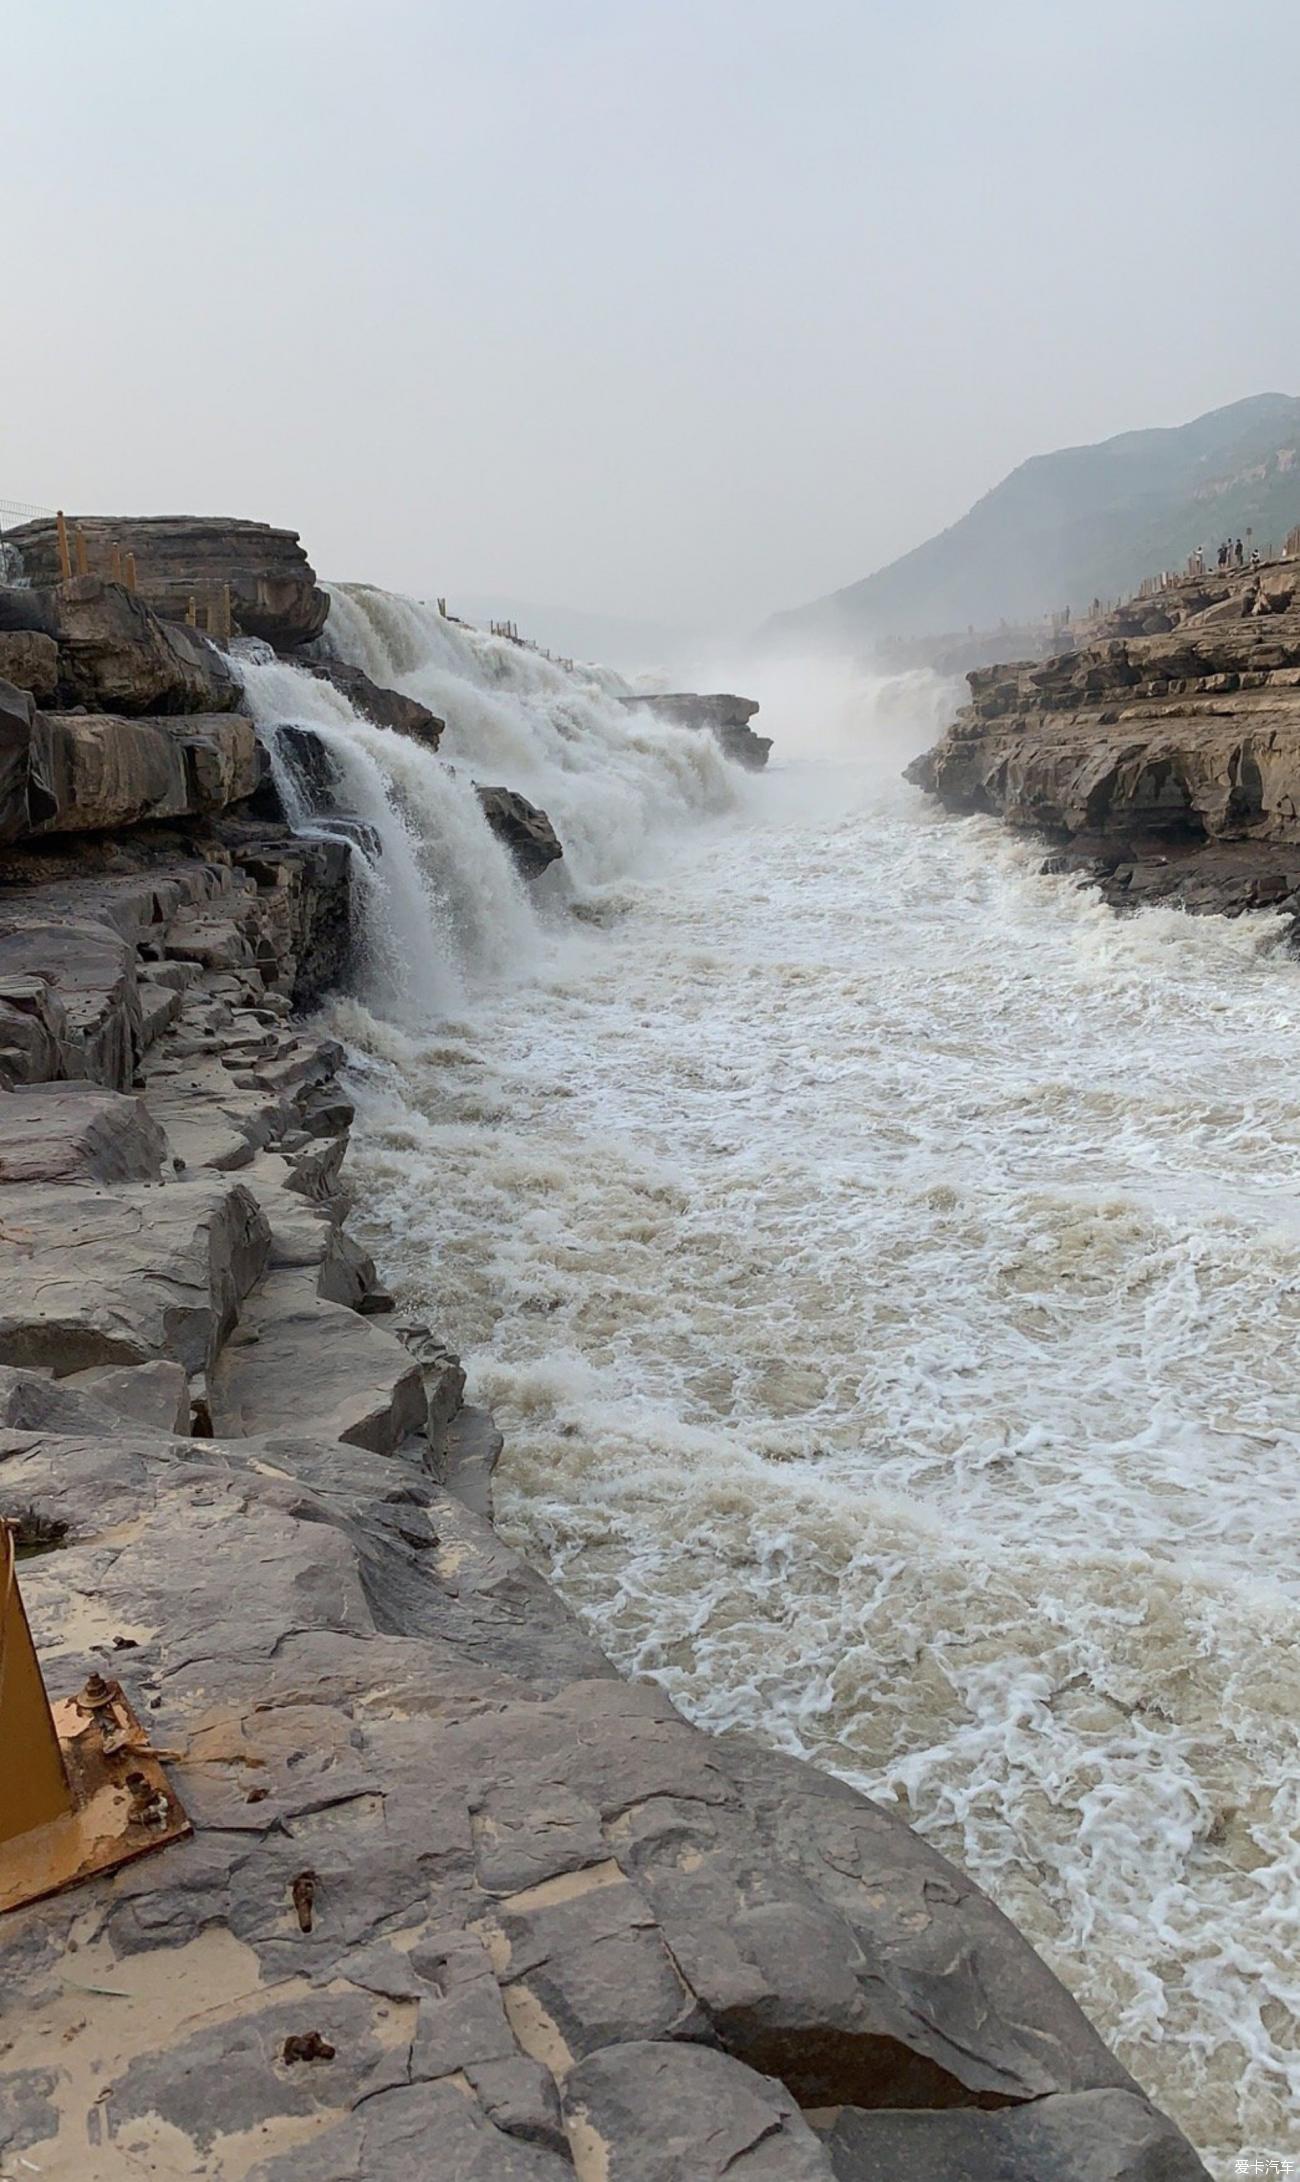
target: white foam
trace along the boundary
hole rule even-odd
[[[586,866],[610,917],[555,940],[528,992],[480,986],[464,1019],[402,1043],[352,1010],[361,1112],[355,1155],[374,1246],[391,1278],[459,1344],[509,1438],[500,1496],[507,1524],[629,1669],[656,1675],[698,1720],[748,1727],[894,1800],[936,1843],[962,1860],[1043,1949],[1142,2081],[1217,2155],[1280,2147],[1300,2088],[1294,2024],[1300,1886],[1295,1761],[1299,1092],[1293,1062],[1298,973],[1275,924],[1150,913],[1128,922],[1034,868],[1033,854],[991,825],[935,819],[917,795],[854,768],[780,770],[718,813],[705,766],[684,803],[707,821],[649,859],[592,843]],[[360,660],[448,710],[464,662],[435,669],[424,624]],[[462,716],[506,778],[505,724],[488,702]],[[537,745],[552,815],[565,737],[553,705]],[[615,768],[618,806],[634,829],[638,793]],[[565,822],[580,826],[596,743]]]

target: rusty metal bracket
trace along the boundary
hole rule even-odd
[[[49,1703],[17,1583],[15,1541],[8,1525],[0,1521],[0,1912],[55,1893],[191,1833],[192,1829],[144,1729],[117,1682],[93,1674],[76,1697]]]

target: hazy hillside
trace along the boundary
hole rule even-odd
[[[1176,428],[1143,430],[1033,458],[1017,468],[954,525],[867,578],[806,606],[771,617],[764,635],[917,636],[1034,618],[1066,604],[1081,610],[1095,597],[1128,593],[1148,574],[1181,563],[1201,543],[1212,553],[1223,534],[1242,535],[1252,525],[1257,543],[1281,542],[1300,518],[1300,399],[1271,392],[1237,402]]]

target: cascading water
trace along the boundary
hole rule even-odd
[[[331,831],[331,813],[321,811],[294,743],[294,730],[307,729],[323,748],[337,782],[329,801],[358,826],[352,838],[361,904],[362,989],[374,1010],[416,1029],[464,1006],[471,984],[526,967],[533,949],[535,924],[508,852],[489,830],[471,784],[414,741],[365,720],[332,684],[284,662],[246,658],[239,662],[246,698],[268,746],[280,795],[299,831]]]
[[[454,765],[484,783],[504,783],[545,808],[564,846],[566,873],[579,894],[587,896],[641,868],[666,826],[732,806],[742,778],[724,759],[713,737],[628,712],[619,700],[626,687],[617,676],[592,666],[570,672],[529,649],[444,618],[436,610],[367,586],[332,585],[328,640],[339,658],[363,668],[373,680],[419,699],[447,723],[441,751]]]
[[[371,1243],[391,1283],[454,1341],[508,1436],[498,1500],[506,1523],[628,1669],[657,1676],[696,1719],[752,1730],[886,1797],[976,1876],[1036,1942],[1144,2083],[1221,2164],[1280,2148],[1300,2091],[1295,2029],[1300,1890],[1294,1726],[1297,1448],[1290,1358],[1300,1309],[1300,1104],[1291,1086],[1300,974],[1272,924],[1147,913],[1121,923],[990,823],[940,819],[886,767],[786,765],[783,726],[771,777],[742,782],[705,737],[626,718],[614,677],[575,675],[383,593],[342,589],[330,623],[341,654],[444,714],[456,778],[424,751],[407,763],[332,690],[293,669],[249,671],[260,719],[304,719],[348,770],[346,801],[382,834],[377,901],[400,953],[424,941],[442,966],[431,990],[407,991],[397,1032],[350,1004],[336,1018],[353,1043],[359,1118],[352,1151]],[[574,921],[551,877],[526,899],[479,816],[471,778],[517,786],[547,808],[566,843],[567,886],[604,913]],[[941,692],[914,677],[894,687],[926,740]]]
[[[595,667],[568,672],[530,650],[445,619],[417,602],[365,587],[334,585],[329,626],[332,656],[361,667],[379,684],[417,697],[447,722],[439,753],[366,719],[331,682],[249,646],[239,663],[248,704],[269,749],[280,795],[299,830],[329,832],[333,821],[304,770],[292,731],[305,728],[323,746],[337,781],[328,802],[351,821],[361,908],[362,995],[372,1011],[415,1031],[463,1009],[470,994],[499,979],[515,979],[537,963],[545,905],[557,895],[587,906],[652,855],[664,830],[690,816],[727,809],[742,791],[742,780],[709,736],[626,711],[619,678]],[[564,860],[539,888],[527,889],[483,816],[474,782],[512,787],[545,807],[563,843]]]

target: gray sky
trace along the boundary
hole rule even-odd
[[[2,0],[4,97],[0,497],[98,511],[241,513],[298,526],[320,570],[427,592],[496,592],[660,620],[744,624],[859,577],[946,523],[1025,455],[1141,425],[1174,422],[1262,388],[1300,391],[1300,285],[1294,229],[1300,5],[1280,0],[499,0]]]

